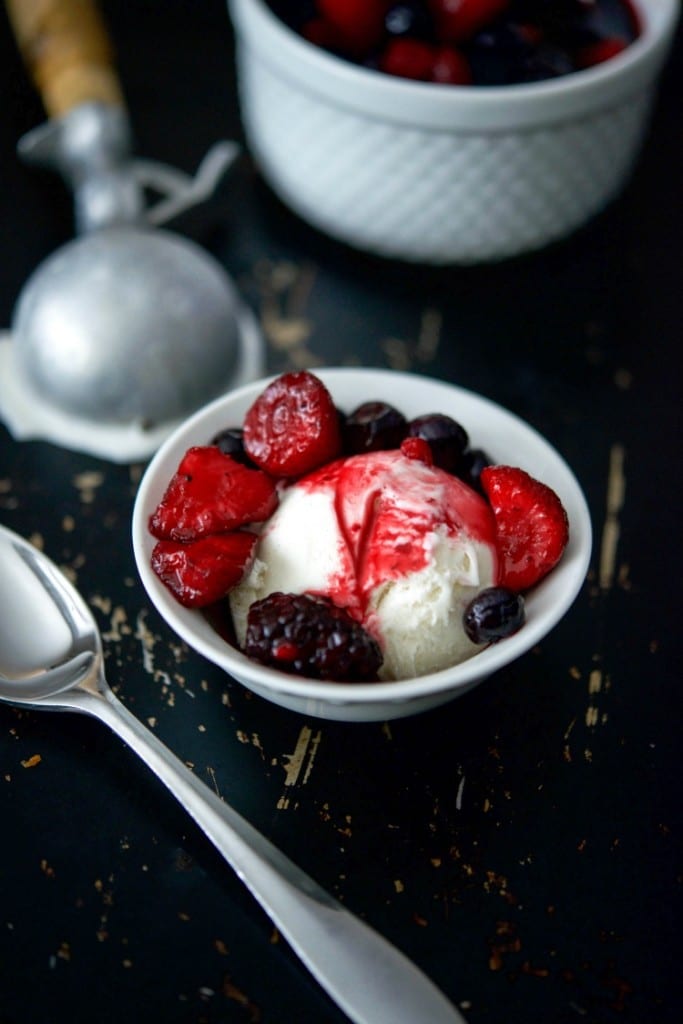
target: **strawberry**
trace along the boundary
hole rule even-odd
[[[609,37],[585,45],[579,49],[576,58],[578,68],[588,68],[611,59],[620,53],[626,48],[628,44],[626,40],[614,37]]]
[[[265,521],[275,509],[278,501],[274,482],[260,469],[247,467],[224,453],[217,446],[195,446],[186,452],[157,507],[150,517],[149,530],[157,538],[182,542],[238,528],[248,523]]]
[[[481,473],[481,483],[494,512],[501,565],[499,584],[517,592],[527,590],[545,576],[559,562],[568,540],[568,520],[566,512],[558,496],[551,488],[537,480],[521,469],[508,466],[486,466]]]
[[[151,556],[151,568],[182,605],[192,608],[203,607],[218,601],[240,582],[251,563],[257,539],[256,535],[245,531],[237,530],[233,532],[206,536],[183,544],[170,540],[161,540],[156,543]]]
[[[380,58],[380,69],[385,73],[401,77],[417,80],[425,80],[429,79],[434,62],[434,48],[424,41],[410,38],[396,38],[389,41]]]
[[[245,451],[255,464],[273,476],[286,477],[300,476],[335,458],[341,451],[341,437],[338,411],[329,392],[320,379],[308,371],[294,371],[283,374],[269,384],[246,413],[243,436]]]
[[[400,450],[403,455],[410,459],[421,461],[428,466],[433,466],[434,460],[432,450],[428,441],[421,437],[414,437],[410,436],[401,441]]]
[[[317,0],[317,10],[336,32],[343,45],[351,52],[362,53],[372,48],[381,40],[384,27],[384,19],[391,0]]]

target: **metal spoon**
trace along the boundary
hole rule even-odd
[[[124,707],[109,687],[104,676],[101,638],[89,607],[54,564],[44,555],[9,529],[0,526],[0,700],[23,706],[80,712],[94,715],[116,732],[144,761],[185,808],[252,893],[316,979],[351,1020],[359,1024],[465,1024],[461,1015],[425,975],[390,943],[348,911],[204,784]]]
[[[236,290],[223,268],[198,245],[157,226],[204,197],[235,156],[236,146],[217,147],[194,180],[155,163],[131,161],[128,121],[105,30],[92,0],[5,0],[18,43],[51,120],[20,140],[19,153],[26,159],[56,167],[74,192],[77,238],[49,257],[29,278],[15,307],[12,329],[17,385],[61,412],[104,425],[140,424],[146,429],[177,420],[228,388],[234,376],[239,356],[242,311]],[[152,183],[164,196],[153,210],[146,211],[144,189]]]

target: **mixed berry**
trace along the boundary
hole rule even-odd
[[[369,633],[344,610],[325,600],[306,594],[287,594],[276,592],[250,605],[244,651],[248,656],[266,665],[294,674],[325,680],[363,681],[374,680],[382,663],[382,656],[379,646]]]
[[[550,572],[560,560],[568,540],[568,517],[556,492],[521,469],[497,465],[483,450],[471,448],[467,431],[450,416],[436,412],[409,419],[400,411],[382,400],[363,403],[347,414],[338,409],[324,383],[309,370],[280,374],[252,403],[241,426],[230,426],[186,452],[149,520],[149,530],[156,540],[151,559],[152,570],[183,606],[204,609],[211,618],[252,567],[260,528],[274,512],[287,485],[337,459],[369,452],[400,449],[403,455],[458,477],[486,498],[493,515],[499,567],[497,585],[481,591],[464,611],[463,628],[472,642],[479,645],[493,643],[521,629],[525,619],[524,594]],[[383,659],[378,643],[349,612],[315,596],[277,593],[250,606],[244,651],[250,658],[285,671],[318,679],[353,681],[375,680]]]
[[[392,75],[441,84],[497,86],[546,80],[580,70],[608,60],[626,48],[640,33],[639,17],[631,0],[404,0],[398,3],[391,0],[270,0],[270,6],[282,20],[313,44],[360,65]]]

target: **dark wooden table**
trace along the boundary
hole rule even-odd
[[[389,724],[352,725],[304,718],[253,696],[178,642],[152,609],[137,578],[128,531],[142,465],[116,465],[41,442],[17,443],[0,425],[0,523],[36,540],[77,582],[104,632],[109,676],[127,705],[203,778],[314,877],[412,957],[462,1009],[470,1024],[673,1024],[681,1019],[680,705],[681,669],[680,345],[683,320],[683,219],[680,97],[683,93],[681,47],[667,69],[645,149],[627,189],[612,207],[572,239],[540,254],[497,266],[442,270],[408,268],[353,254],[303,226],[271,197],[244,155],[209,212],[190,228],[232,274],[265,327],[270,370],[352,362],[411,369],[479,391],[530,421],[566,456],[584,487],[594,519],[595,549],[589,578],[572,611],[538,649],[445,709]],[[124,745],[93,720],[0,708],[0,1024],[117,1024],[121,1022],[335,1024],[343,1019],[201,833]],[[229,21],[221,0],[109,2],[102,4],[115,39],[139,154],[192,170],[218,138],[240,138]],[[18,136],[44,118],[3,22],[0,27],[2,94],[0,325],[6,328],[20,287],[34,266],[72,234],[70,199],[56,177],[21,166],[13,153]]]

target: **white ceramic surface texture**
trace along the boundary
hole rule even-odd
[[[354,66],[311,46],[281,24],[260,0],[228,0],[237,36],[237,62],[242,114],[249,146],[271,188],[300,216],[337,239],[384,256],[430,263],[473,263],[504,258],[538,248],[567,235],[599,211],[622,190],[642,144],[658,74],[667,54],[679,6],[678,0],[637,0],[645,28],[640,38],[620,56],[600,66],[553,81],[501,88],[437,86],[394,78]]]
[[[412,680],[373,684],[338,684],[302,679],[260,666],[221,639],[199,612],[181,607],[151,571],[150,558],[154,542],[147,528],[148,520],[188,446],[207,443],[219,429],[241,424],[245,413],[265,384],[259,381],[215,401],[188,420],[161,448],[147,469],[137,494],[133,518],[133,542],[138,571],[149,597],[167,623],[191,647],[254,692],[279,705],[309,716],[346,721],[382,721],[410,715],[453,700],[537,644],[569,609],[584,581],[592,549],[590,516],[580,486],[562,458],[535,430],[507,411],[474,393],[429,378],[383,370],[328,369],[318,371],[341,409],[350,411],[363,401],[386,396],[410,418],[422,413],[437,411],[449,413],[466,427],[473,445],[484,448],[499,462],[517,464],[554,487],[565,505],[570,521],[570,542],[560,565],[527,598],[527,622],[518,634],[488,648],[459,666]]]

